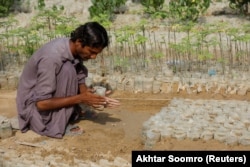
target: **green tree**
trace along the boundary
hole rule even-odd
[[[7,16],[10,12],[10,10],[13,4],[14,4],[14,0],[0,0],[0,17],[3,17]]]
[[[144,12],[144,13],[148,14],[152,17],[155,18],[166,18],[167,16],[167,12],[163,10],[163,7],[165,0],[141,0],[140,3],[145,7]]]
[[[45,4],[44,0],[38,0],[38,9],[40,10],[44,9],[46,5]]]
[[[239,9],[241,13],[247,14],[248,12],[248,4],[250,1],[250,0],[229,0],[229,6],[233,9]]]
[[[210,5],[210,1],[212,0],[170,0],[169,7],[170,15],[175,19],[179,19],[183,21],[191,21],[189,20],[196,21],[199,17],[199,16],[205,12],[208,8]]]
[[[142,0],[140,1],[143,6],[147,8],[147,10],[152,11],[152,10],[156,12],[157,11],[162,9],[163,5],[165,0]]]
[[[125,4],[126,0],[91,0],[92,4],[89,9],[90,15],[91,18],[98,17],[102,15],[107,15],[107,16],[109,20],[113,20],[114,18],[114,13],[116,9],[120,7],[120,6]]]

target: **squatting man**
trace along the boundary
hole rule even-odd
[[[100,52],[109,45],[109,41],[107,32],[103,26],[96,22],[88,22],[78,27],[70,34],[70,38],[57,38],[47,43],[35,52],[28,61],[24,68],[19,81],[16,100],[17,106],[19,125],[20,130],[24,132],[31,130],[41,135],[57,138],[62,138],[67,130],[71,122],[79,119],[85,113],[79,105],[79,104],[83,104],[94,107],[102,105],[106,107],[116,107],[120,105],[120,101],[106,96],[104,97],[94,94],[85,84],[85,80],[88,75],[88,70],[82,63],[90,59],[95,59]]]

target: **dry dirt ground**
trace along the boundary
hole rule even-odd
[[[145,94],[141,93],[133,94],[119,91],[114,93],[111,97],[119,98],[122,104],[119,108],[113,109],[106,109],[102,111],[98,111],[98,118],[94,120],[83,120],[77,123],[86,132],[78,136],[66,136],[62,139],[56,139],[38,135],[29,130],[26,134],[19,131],[15,131],[14,136],[7,139],[0,139],[0,148],[9,149],[15,149],[19,154],[26,153],[32,153],[37,151],[42,152],[43,157],[52,154],[59,154],[70,161],[75,157],[78,159],[85,160],[97,161],[102,158],[110,158],[118,156],[130,161],[131,161],[131,150],[143,150],[144,146],[142,142],[142,138],[141,134],[142,130],[142,124],[154,114],[160,111],[163,106],[167,106],[170,100],[175,97],[194,99],[222,99],[227,100],[231,99],[244,100],[250,100],[250,96],[249,92],[246,96],[227,95],[207,93],[193,94],[189,95],[184,92],[167,94]],[[226,145],[215,140],[204,141],[202,140],[193,141],[189,140],[183,140],[179,141],[173,138],[166,139],[168,140],[158,142],[153,148],[153,150],[250,150],[250,146],[237,145],[233,146]],[[2,115],[10,118],[16,116],[15,103],[14,99],[16,91],[2,92],[0,94],[0,100],[2,104],[0,104],[0,115]],[[16,143],[18,142],[26,142],[37,145],[39,147],[33,147]]]

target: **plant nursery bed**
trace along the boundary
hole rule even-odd
[[[13,136],[5,139],[0,139],[0,161],[7,161],[13,159],[18,159],[22,161],[26,160],[25,163],[34,163],[39,160],[50,163],[54,162],[74,165],[79,161],[90,161],[94,163],[103,164],[101,160],[105,159],[105,162],[114,161],[116,157],[120,157],[129,163],[131,162],[131,150],[145,150],[142,134],[143,123],[162,109],[168,105],[173,98],[182,98],[194,100],[202,99],[225,100],[232,100],[249,101],[250,95],[243,96],[233,95],[216,95],[204,92],[197,94],[187,94],[184,92],[164,94],[155,94],[139,93],[135,94],[121,91],[115,91],[111,96],[115,98],[120,99],[121,103],[120,107],[113,109],[105,109],[102,111],[98,111],[98,117],[93,120],[82,120],[76,124],[84,129],[85,133],[75,136],[65,136],[61,139],[56,139],[38,135],[29,130],[27,133],[22,133],[18,130],[14,131]],[[243,145],[237,144],[231,146],[213,139],[206,141],[201,139],[195,140],[188,139],[180,140],[170,137],[159,141],[153,145],[152,150],[250,150],[250,145]],[[0,92],[0,114],[9,118],[15,117],[17,114],[15,108],[15,91]],[[34,159],[30,160],[31,156]]]

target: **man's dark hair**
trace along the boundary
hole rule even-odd
[[[81,42],[83,47],[86,46],[97,48],[100,47],[104,47],[108,46],[109,42],[109,40],[108,35],[106,30],[103,26],[96,22],[88,22],[83,25],[81,25],[72,32],[70,37],[71,41],[75,42],[77,39]]]

